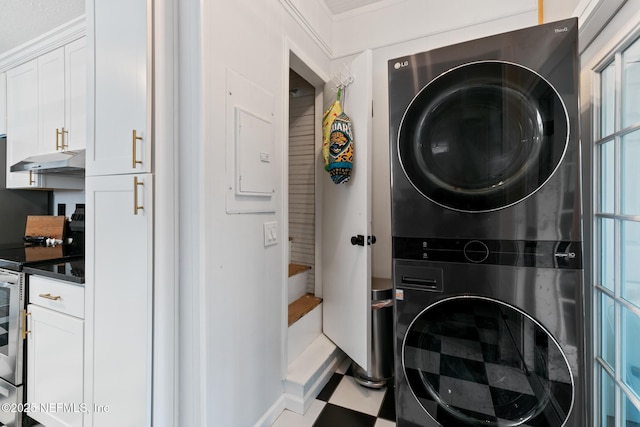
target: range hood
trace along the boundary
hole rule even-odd
[[[29,157],[11,166],[9,171],[14,172],[31,171],[41,173],[50,173],[71,174],[76,175],[85,173],[85,164],[86,154],[85,150],[58,152],[48,154],[38,155]]]

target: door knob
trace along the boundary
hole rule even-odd
[[[355,236],[351,236],[351,243],[352,245],[365,246],[365,240],[363,235],[359,235]],[[372,236],[367,236],[367,245],[371,245],[376,243],[376,238],[373,234]]]

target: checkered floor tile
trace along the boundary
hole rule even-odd
[[[348,358],[342,364],[323,389],[304,415],[285,410],[271,427],[395,427],[395,412],[394,391],[393,387],[377,390],[364,387],[356,383],[351,373],[351,362]]]

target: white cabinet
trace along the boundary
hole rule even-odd
[[[39,276],[30,276],[29,304],[27,308],[29,332],[27,336],[27,403],[40,409],[28,415],[46,427],[83,426],[84,411],[91,409],[83,402],[84,356],[84,322],[81,316],[84,311],[84,287]],[[56,403],[68,405],[65,407],[57,406]]]
[[[43,55],[38,58],[38,73],[39,141],[39,153],[50,153],[56,151],[76,150],[85,148],[86,142],[86,112],[87,108],[86,91],[87,56],[86,47],[86,38],[83,37],[62,47]]]
[[[86,184],[86,292],[87,351],[86,360],[87,371],[85,400],[99,404],[109,404],[109,412],[93,412],[85,423],[95,427],[120,425],[133,426],[151,426],[152,330],[152,249],[153,184],[151,174],[87,177]]]
[[[0,135],[5,134],[6,132],[6,73],[0,73]]]
[[[10,166],[38,152],[38,68],[37,59],[28,62],[7,71],[7,177],[6,184],[7,188],[25,188],[39,186],[40,175],[29,173],[10,173]]]
[[[89,32],[93,39],[93,62],[94,93],[95,99],[89,104],[95,106],[95,114],[91,136],[87,146],[86,176],[108,175],[147,172],[151,172],[151,142],[147,124],[152,122],[147,118],[151,111],[147,105],[149,91],[151,64],[148,60],[148,46],[149,22],[147,6],[150,2],[146,0],[93,0],[93,33]]]
[[[86,62],[86,38],[82,38],[7,71],[6,75],[7,99],[7,188],[27,188],[84,189],[83,178],[54,174],[41,174],[29,172],[10,172],[10,166],[30,156],[52,153],[58,151],[84,148],[86,139]]]
[[[86,149],[86,279],[87,283],[86,306],[87,337],[86,358],[85,400],[109,405],[109,411],[95,412],[85,419],[85,424],[96,427],[117,425],[136,426],[150,426],[152,393],[153,281],[153,184],[150,131],[153,121],[150,104],[152,63],[150,59],[151,20],[151,0],[92,0],[87,2],[89,73],[88,105],[93,108],[88,117],[88,137]]]
[[[65,127],[65,142],[68,150],[76,150],[86,148],[87,130],[87,61],[86,36],[79,39],[65,46],[65,79],[64,83],[65,91],[65,103],[64,107],[65,115],[64,121]]]
[[[61,150],[65,145],[65,131],[64,120],[65,116],[64,105],[65,89],[64,85],[65,71],[65,63],[64,46],[41,56],[37,59],[38,73],[39,140],[37,154],[44,153],[50,153]]]

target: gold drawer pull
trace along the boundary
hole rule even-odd
[[[53,296],[49,293],[45,294],[39,294],[39,298],[40,297],[47,299],[57,301],[55,300],[59,300],[62,298],[59,296]]]

